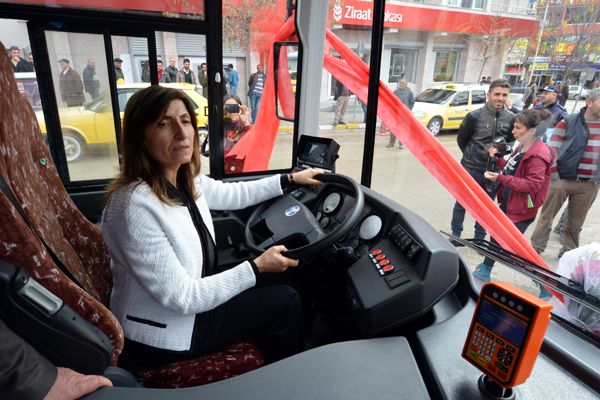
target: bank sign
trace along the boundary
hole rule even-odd
[[[483,35],[487,34],[517,37],[527,37],[535,35],[538,30],[538,22],[535,18],[521,17],[507,17],[471,11],[467,12],[424,5],[410,5],[386,4],[384,16],[384,26],[389,28],[466,33]],[[368,26],[372,25],[373,15],[373,3],[357,0],[336,0],[329,16],[332,23],[336,24],[359,25]]]

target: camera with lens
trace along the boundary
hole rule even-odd
[[[240,107],[238,104],[226,104],[225,103],[224,108],[227,113],[233,114],[237,114],[240,113],[241,108]]]
[[[486,167],[486,171],[499,172],[497,168],[497,159],[503,157],[508,154],[512,153],[512,147],[506,142],[504,137],[499,137],[493,139],[491,147],[496,149],[495,155],[488,157]],[[495,193],[498,187],[499,183],[492,181],[486,181],[485,186],[486,190],[491,193]]]
[[[512,152],[512,147],[507,143],[503,137],[495,139],[492,145],[497,151],[498,152],[494,155],[497,157],[502,157]]]

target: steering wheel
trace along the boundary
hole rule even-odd
[[[265,202],[255,209],[247,221],[245,228],[245,238],[247,246],[255,252],[260,254],[270,247],[277,244],[285,244],[288,249],[283,255],[292,258],[301,258],[313,255],[336,242],[357,223],[364,205],[364,196],[359,184],[347,176],[331,173],[325,173],[314,178],[322,182],[339,184],[350,191],[354,197],[355,201],[352,209],[348,211],[346,220],[330,232],[325,232],[310,209],[291,195],[286,193],[272,201]],[[257,244],[255,240],[255,233],[262,237],[263,241]],[[289,248],[295,244],[300,246]]]

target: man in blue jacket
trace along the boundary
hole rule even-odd
[[[228,64],[228,76],[230,88],[230,94],[233,95],[237,95],[237,88],[239,81],[239,76],[237,72],[234,68],[233,64],[229,63],[231,64]]]
[[[552,133],[553,128],[567,115],[567,111],[558,101],[558,90],[556,86],[552,85],[547,85],[542,89],[542,93],[540,97],[541,102],[533,107],[535,109],[546,109],[550,112],[552,116],[551,120],[548,124],[548,128],[544,140],[547,143]]]

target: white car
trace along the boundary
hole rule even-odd
[[[575,85],[571,85],[569,88],[569,93],[568,98],[571,99],[585,99],[589,90],[582,87],[583,86]]]

